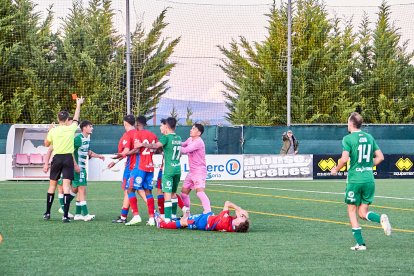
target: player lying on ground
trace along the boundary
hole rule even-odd
[[[193,230],[213,231],[232,232],[247,232],[250,225],[248,212],[230,201],[226,201],[224,205],[223,209],[217,216],[210,212],[206,214],[189,215],[188,211],[180,220],[167,222],[165,221],[156,213],[157,228],[174,229],[187,228]],[[230,216],[230,209],[235,209],[235,216]]]

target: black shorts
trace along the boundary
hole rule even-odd
[[[73,155],[71,154],[56,154],[53,158],[51,165],[50,178],[52,180],[59,180],[61,177],[62,174],[62,179],[66,179],[73,180],[74,178],[74,168]]]

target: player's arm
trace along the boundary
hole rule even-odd
[[[332,175],[336,175],[338,172],[340,170],[346,165],[349,159],[349,152],[347,151],[343,151],[342,154],[341,158],[338,161],[338,162],[337,166],[331,169],[331,173]]]
[[[157,149],[163,147],[163,144],[161,142],[151,143],[145,143],[137,142],[136,146],[140,147],[144,147],[150,149]]]
[[[181,143],[181,147],[187,147],[189,143],[189,139],[192,139],[190,138],[186,140],[186,141]]]
[[[73,154],[72,155],[74,164],[74,168],[75,172],[80,173],[80,168],[76,161],[76,160]]]
[[[118,153],[116,153],[114,157],[111,158],[113,159],[122,159],[126,157],[130,151],[130,148],[129,147],[125,147],[122,152]]]
[[[230,209],[234,209],[238,217],[239,216],[243,216],[249,219],[248,212],[237,205],[229,201],[226,201],[223,208],[223,211],[228,211]]]
[[[45,156],[44,157],[44,161],[43,172],[46,173],[48,172],[49,168],[49,162],[52,155],[53,149],[53,148],[51,145],[48,149],[48,150]]]
[[[374,166],[376,166],[381,163],[384,159],[384,156],[381,150],[379,149],[378,149],[374,152],[375,156],[373,160]]]
[[[181,147],[180,149],[181,153],[187,154],[200,149],[202,144],[198,142],[194,142],[190,144],[185,147]]]
[[[50,133],[51,129],[53,129],[55,127],[55,123],[53,122],[50,126],[49,124],[47,135],[44,141],[44,145],[47,147],[50,147],[51,145],[51,137]]]
[[[80,110],[81,105],[84,101],[84,98],[82,97],[76,99],[76,107],[75,112],[73,118],[74,124],[75,122],[77,123],[79,122]]]
[[[105,159],[106,158],[102,155],[96,153],[91,150],[89,150],[88,153],[89,158],[98,158],[104,161]]]

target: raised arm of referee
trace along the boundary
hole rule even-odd
[[[45,220],[50,220],[50,212],[58,179],[59,179],[62,174],[64,195],[64,215],[62,219],[63,222],[69,222],[68,214],[71,198],[70,192],[71,188],[71,182],[74,177],[74,164],[73,160],[74,144],[74,139],[75,133],[78,127],[78,123],[80,112],[80,107],[84,100],[83,97],[77,98],[76,102],[77,106],[73,117],[73,121],[70,125],[68,122],[69,114],[67,111],[62,111],[58,113],[59,126],[50,129],[45,140],[45,146],[48,147],[52,145],[55,154],[51,165],[50,176],[50,183],[47,195],[46,213],[44,215]]]

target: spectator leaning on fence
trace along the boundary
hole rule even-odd
[[[298,141],[293,134],[294,133],[290,130],[287,130],[289,131],[283,133],[282,136],[282,140],[283,144],[281,149],[280,154],[296,154],[298,153],[298,149],[299,143]]]

